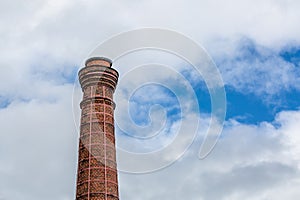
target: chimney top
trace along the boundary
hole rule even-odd
[[[92,57],[88,59],[87,59],[85,63],[85,66],[98,65],[106,66],[107,67],[111,67],[112,65],[112,60],[108,58],[104,57]]]

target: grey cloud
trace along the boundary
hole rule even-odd
[[[257,200],[264,199],[297,198],[300,192],[295,192],[299,186],[298,181],[300,180],[299,159],[294,153],[298,152],[297,143],[292,146],[290,145],[291,141],[295,141],[297,137],[293,132],[299,128],[295,119],[299,119],[299,112],[281,112],[275,122],[281,124],[281,128],[276,128],[266,122],[256,126],[243,124],[228,126],[225,127],[225,135],[221,139],[211,154],[203,160],[197,160],[197,154],[201,138],[196,141],[183,158],[179,160],[168,168],[149,174],[140,175],[120,174],[121,186],[121,194],[124,199],[151,199],[155,198],[172,199],[180,199],[184,198],[194,200],[204,199],[207,200],[220,199],[224,200],[231,199],[253,199]],[[285,192],[279,189],[289,187]]]

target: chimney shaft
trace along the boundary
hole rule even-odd
[[[83,99],[80,104],[81,112],[81,123],[80,128],[79,151],[76,196],[76,200],[119,200],[117,172],[114,127],[114,112],[115,104],[113,101],[113,95],[118,79],[118,73],[115,69],[111,68],[112,61],[106,58],[100,57],[94,57],[87,60],[84,68],[79,71],[79,79],[83,93]]]

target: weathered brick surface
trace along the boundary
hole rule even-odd
[[[111,61],[104,58],[92,58],[87,60],[86,65],[79,73],[79,78],[83,92],[83,99],[80,105],[82,110],[81,119],[79,149],[78,166],[77,183],[76,200],[119,200],[118,193],[118,181],[116,161],[115,139],[114,130],[114,109],[115,105],[113,101],[113,95],[118,79],[118,72],[111,67]]]

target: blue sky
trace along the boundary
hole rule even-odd
[[[300,90],[296,88],[297,86],[291,84],[287,88],[279,89],[276,92],[269,94],[268,91],[263,91],[259,95],[255,91],[255,82],[245,85],[245,88],[240,89],[233,86],[230,82],[225,85],[227,100],[227,110],[226,119],[236,119],[237,121],[249,124],[257,124],[264,121],[271,122],[275,119],[276,114],[284,110],[295,110],[299,109]],[[248,38],[246,42],[242,42],[239,47],[242,51],[236,56],[225,58],[227,60],[216,60],[218,67],[222,70],[223,63],[230,62],[233,68],[238,66],[239,62],[249,62],[249,65],[257,60],[264,61],[277,57],[285,64],[290,64],[294,76],[297,77],[300,72],[299,65],[299,47],[286,47],[277,52],[273,52],[271,48],[267,50],[270,51],[265,54],[261,53],[256,49],[265,47],[258,46]],[[142,125],[149,123],[148,112],[151,105],[159,103],[165,107],[172,107],[176,102],[176,96],[169,90],[160,86],[151,85],[148,89],[155,86],[162,89],[158,92],[164,94],[167,98],[164,99],[154,98],[152,92],[148,93],[149,97],[152,96],[152,98],[148,98],[144,101],[139,100],[139,95],[137,91],[129,101],[145,107],[141,113],[138,106],[133,106],[130,110],[132,116],[136,123]],[[202,77],[193,80],[191,68],[181,70],[182,75],[190,82],[197,96],[201,112],[210,114],[211,110],[211,105],[209,92]],[[259,84],[266,84],[265,78],[269,72],[261,70],[263,71],[258,71],[253,74],[259,79]],[[177,115],[180,110],[176,109],[168,112],[169,118],[173,115]],[[283,66],[270,66],[274,71]],[[148,94],[144,92],[140,93],[143,95]],[[145,87],[140,90],[148,90]],[[270,80],[275,82],[277,80]]]
[[[298,0],[285,1],[233,0],[222,2],[216,0],[186,1],[177,0],[155,1],[82,1],[57,0],[24,2],[3,0],[0,4],[0,36],[1,40],[0,75],[0,200],[29,200],[46,199],[69,200],[74,199],[76,178],[78,140],[79,103],[82,95],[78,86],[77,73],[90,53],[102,42],[117,34],[130,30],[148,27],[167,29],[183,34],[202,46],[218,67],[223,80],[227,98],[227,107],[224,125],[216,123],[214,127],[210,127],[211,103],[209,93],[203,78],[196,74],[190,65],[179,57],[160,51],[145,50],[126,55],[115,61],[113,66],[120,72],[119,85],[114,97],[118,107],[115,112],[117,146],[136,153],[146,153],[153,155],[156,150],[169,150],[148,158],[141,162],[124,163],[140,168],[156,166],[157,162],[167,163],[171,160],[177,160],[172,165],[146,174],[119,173],[120,195],[122,200],[156,199],[229,200],[297,199],[300,195],[300,134],[300,30],[297,25],[300,19]],[[207,129],[223,127],[222,136],[211,153],[203,160],[198,159],[199,147],[205,139]],[[146,69],[139,65],[149,63],[169,66],[159,70]],[[120,169],[123,165],[124,158],[121,153],[118,158]],[[193,132],[195,137],[187,150],[183,148],[189,144]],[[194,101],[191,91],[195,92],[198,102]],[[154,79],[155,84],[141,85]],[[177,138],[176,148],[170,148]],[[198,114],[197,104],[201,110]],[[199,121],[199,129],[195,128]],[[185,154],[178,158],[179,153]]]

